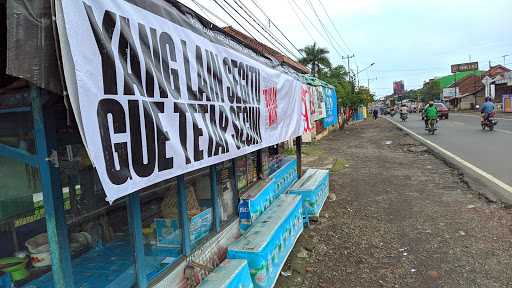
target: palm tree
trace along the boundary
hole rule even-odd
[[[312,45],[308,45],[300,50],[305,56],[298,60],[300,63],[307,66],[311,64],[311,75],[316,76],[321,68],[321,66],[326,67],[331,67],[331,64],[327,56],[329,52],[326,48],[318,47],[315,41]]]

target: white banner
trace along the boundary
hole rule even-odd
[[[150,185],[186,172],[217,163],[301,135],[304,129],[301,106],[301,83],[288,75],[271,68],[255,58],[230,48],[209,36],[207,29],[199,30],[192,17],[164,2],[155,10],[155,1],[138,1],[138,7],[123,0],[102,1],[98,0],[62,0],[57,15],[66,82],[77,120],[90,157],[97,170],[109,202]],[[149,11],[164,12],[157,15]]]

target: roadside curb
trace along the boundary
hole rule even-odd
[[[464,176],[464,180],[476,191],[484,197],[493,202],[501,202],[507,206],[512,205],[512,187],[473,165],[467,162],[458,156],[447,151],[436,144],[422,137],[398,123],[388,118],[384,118],[401,130],[407,133],[412,137],[424,145],[428,147],[435,156],[443,161],[449,166],[462,172]]]

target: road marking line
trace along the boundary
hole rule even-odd
[[[454,113],[451,115],[458,115],[462,116],[475,117],[480,118],[480,115],[465,114],[463,113]],[[498,120],[512,121],[512,119],[506,118],[494,118]]]
[[[494,130],[499,132],[508,134],[512,135],[512,131],[505,130],[501,129],[497,129],[495,128]]]
[[[428,140],[398,123],[390,119],[387,120],[390,121],[401,128],[401,129],[414,136],[420,139],[429,145],[437,149],[441,152],[452,158],[468,168],[479,174],[503,189],[508,192],[512,194],[512,187],[505,183],[488,173],[468,162],[464,160],[458,156],[448,151],[436,144]]]

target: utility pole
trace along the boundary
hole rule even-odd
[[[370,81],[374,81],[377,80],[377,77],[373,77],[375,78],[368,78],[367,81],[367,85],[369,92],[370,90]]]
[[[350,59],[355,57],[355,56],[353,53],[352,55],[342,56],[342,60],[347,60],[347,68],[349,75],[349,81],[351,80],[350,67]]]
[[[503,58],[503,65],[506,65],[506,57],[510,56],[511,55],[507,54],[502,56]]]
[[[350,59],[355,57],[355,56],[353,53],[350,57],[350,55],[344,56],[342,56],[342,60],[346,59],[347,61],[347,66],[349,78],[349,82],[351,82],[350,65]],[[349,95],[352,95],[352,90],[351,86],[353,85],[349,85],[350,90],[349,91]]]
[[[356,75],[355,75],[357,83],[357,90],[359,90],[359,85],[360,87],[359,80],[359,69],[357,64],[356,67]]]

